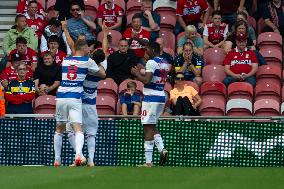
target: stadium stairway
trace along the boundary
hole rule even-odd
[[[3,55],[3,39],[5,35],[6,32],[14,25],[14,21],[16,13],[16,7],[18,3],[18,1],[16,0],[0,0],[0,61]]]

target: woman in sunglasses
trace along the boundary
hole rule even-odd
[[[191,86],[185,85],[184,81],[184,77],[183,73],[179,72],[178,72],[175,77],[175,88],[170,91],[170,99],[173,106],[173,114],[175,115],[196,116],[200,115],[197,108],[201,103],[202,101],[196,90]]]

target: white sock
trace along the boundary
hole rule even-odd
[[[75,147],[76,155],[82,155],[82,150],[84,143],[84,134],[81,132],[76,132],[75,135]]]
[[[88,135],[87,138],[87,146],[88,150],[89,162],[93,163],[94,156],[95,150],[96,141],[95,140],[95,136],[93,135]]]
[[[61,161],[61,157],[62,143],[62,139],[63,135],[61,133],[55,132],[54,139],[54,148],[55,156],[55,160]]]
[[[72,132],[68,132],[68,136],[69,142],[74,151],[76,151],[75,142],[75,136],[74,132],[70,131]]]
[[[163,140],[160,134],[158,134],[154,135],[155,146],[156,144],[157,147],[159,152],[162,152],[163,148],[164,150],[164,145]]]
[[[154,146],[154,140],[150,141],[145,141],[144,143],[144,147],[145,153],[146,163],[152,163],[153,150]]]

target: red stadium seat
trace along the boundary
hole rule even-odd
[[[44,96],[39,96],[39,97],[35,99],[34,106],[35,114],[55,114],[56,108],[56,97],[51,95],[48,95]]]
[[[210,97],[203,97],[202,99],[202,103],[199,108],[200,114],[203,116],[224,116],[225,112],[225,101],[222,101],[222,100]]]
[[[110,30],[107,32],[109,33],[107,34],[112,36],[112,43],[113,45],[118,46],[119,42],[119,41],[122,37],[122,34],[118,31],[114,30]],[[103,32],[100,32],[97,37],[97,40],[101,42],[102,42],[103,38]]]
[[[47,3],[47,9],[48,11],[53,10],[54,6],[56,2],[56,0],[48,0]],[[43,6],[46,4],[42,4]],[[44,8],[45,8],[45,7],[44,6]]]
[[[115,115],[116,109],[115,107],[116,105],[115,99],[111,97],[107,96],[102,96],[98,95],[96,99],[96,105],[98,113],[98,115]]]
[[[93,9],[86,8],[85,13],[86,16],[90,16],[91,17],[93,21],[97,18],[97,10]]]
[[[259,51],[265,59],[269,65],[274,65],[279,66],[279,64],[282,68],[282,51],[281,51],[273,46],[271,46],[269,47],[260,49],[260,51]]]
[[[98,10],[99,5],[100,5],[98,0],[84,0],[85,8],[86,9],[93,9]]]
[[[256,20],[252,17],[250,16],[249,15],[247,20],[249,25],[253,27],[254,30],[256,30]]]
[[[209,48],[204,51],[204,57],[205,65],[223,65],[223,62],[225,58],[226,54],[224,50],[225,49],[217,48]]]
[[[141,11],[141,8],[142,0],[128,0],[127,3],[126,8],[127,6],[126,10],[127,8],[127,15],[129,12],[136,11]]]
[[[205,66],[202,70],[202,76],[203,82],[212,81],[217,81],[222,82],[226,76],[224,69],[224,66],[220,65],[209,65]]]
[[[126,7],[126,4],[124,0],[114,0],[114,3],[119,6],[125,11]],[[101,5],[107,2],[105,1],[107,0],[102,0],[101,3]]]
[[[200,93],[202,96],[202,97],[206,96],[210,96],[214,95],[215,97],[217,96],[221,96],[219,97],[223,99],[224,102],[226,99],[226,89],[225,85],[221,82],[215,81],[208,81],[210,82],[206,82],[201,85]]]
[[[276,83],[272,80],[266,79],[268,80],[263,80],[259,82],[257,82],[257,84],[255,88],[255,101],[256,101],[260,99],[272,99],[278,102],[280,102],[281,99],[280,94],[280,83]]]
[[[261,49],[268,46],[273,46],[279,49],[280,50],[282,50],[282,36],[280,34],[273,32],[264,32],[266,33],[262,33],[258,36],[257,40],[257,44],[260,49]]]
[[[127,89],[127,84],[129,81],[133,81],[136,82],[137,86],[137,90],[142,94],[143,94],[143,90],[144,84],[142,82],[134,80],[128,79],[125,80],[120,84],[118,88],[118,92],[119,94],[121,93]]]
[[[280,67],[273,65],[262,65],[264,66],[260,66],[257,71],[256,75],[257,79],[257,81],[261,81],[260,80],[269,78],[270,80],[274,80],[277,84],[277,82],[279,83],[282,77],[282,69]]]
[[[254,106],[254,115],[257,116],[279,116],[279,110],[280,106],[279,102],[276,101],[272,99],[263,99],[255,101]]]
[[[252,106],[252,102],[246,99],[232,99],[228,101],[226,105],[226,112],[227,116],[252,116],[252,112],[253,108]]]
[[[160,15],[161,19],[160,26],[161,29],[169,29],[171,32],[173,28],[174,28],[176,24],[176,15],[174,14],[170,14],[162,12]]]
[[[271,29],[267,26],[262,18],[260,18],[257,23],[257,30],[258,28],[257,33],[259,35],[264,32],[267,31],[271,31]]]
[[[118,87],[116,83],[111,79],[105,79],[107,80],[102,80],[98,82],[98,84],[97,91],[98,95],[103,96],[108,96],[114,99],[116,100],[114,101],[117,101],[118,91]]]
[[[246,82],[233,82],[235,83],[231,83],[228,87],[228,99],[241,99],[239,98],[250,100],[248,101],[252,102],[254,96],[253,90],[253,86],[250,84]]]
[[[162,30],[160,30],[160,34],[159,32],[160,37],[164,39],[164,47],[167,48],[171,48],[169,49],[175,50],[176,45],[175,36],[173,33],[173,32]]]

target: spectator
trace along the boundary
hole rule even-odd
[[[70,8],[71,3],[76,2],[79,6],[81,10],[85,10],[85,7],[84,0],[63,0],[65,1],[60,0],[56,0],[56,2],[54,7],[56,18],[57,16],[59,20],[62,21],[66,19],[70,19],[72,17],[72,13]]]
[[[197,32],[196,27],[194,25],[190,25],[186,27],[185,34],[182,38],[179,39],[178,43],[178,47],[177,52],[180,53],[182,52],[182,48],[185,42],[191,42],[193,46],[193,50],[195,54],[199,56],[203,56],[204,51],[203,47],[204,47],[203,39],[201,37]]]
[[[160,46],[160,57],[164,59],[166,59],[169,64],[173,65],[174,61],[173,63],[173,59],[172,55],[164,51],[164,39],[162,38],[157,38],[156,41]]]
[[[225,67],[225,71],[228,76],[224,79],[223,83],[228,87],[231,83],[238,81],[242,81],[250,83],[254,88],[256,84],[256,79],[255,75],[257,71],[258,67],[258,61],[256,55],[253,50],[248,50],[247,45],[248,34],[242,34],[242,33],[237,35],[237,47],[226,55],[224,62]]]
[[[60,84],[62,72],[61,73],[61,68],[56,65],[55,61],[51,52],[46,52],[43,56],[43,63],[40,63],[36,70],[34,74],[35,90],[37,94],[41,96],[46,95],[55,95],[56,91]]]
[[[263,14],[262,16],[264,20],[266,25],[270,27],[274,32],[279,33],[283,36],[284,36],[284,2],[281,0],[272,0],[269,2],[267,2],[263,9]]]
[[[28,3],[31,1],[29,0],[22,0],[18,3],[16,13],[19,14],[25,14],[27,12],[28,8]],[[37,3],[37,11],[36,13],[38,14],[45,15],[44,9],[42,5],[38,2]]]
[[[186,42],[183,46],[183,52],[174,58],[174,65],[176,73],[180,72],[184,74],[185,80],[194,82],[198,85],[200,86],[202,82],[201,74],[201,70],[204,64],[204,62],[202,58],[198,56],[193,53],[193,47],[192,43],[188,42]]]
[[[23,63],[19,54],[15,53],[11,54],[11,66],[8,67],[3,70],[0,76],[2,85],[3,87],[7,88],[10,81],[19,79],[18,78],[17,68],[19,65],[19,64]],[[28,68],[27,66],[28,71],[26,77],[27,75],[27,79],[32,79],[33,75],[33,73],[29,66]]]
[[[142,12],[140,13],[140,17],[142,21],[142,28],[150,32],[150,41],[155,41],[157,37],[158,39],[160,27],[160,21],[161,19],[159,14],[153,11],[153,4],[151,0],[142,0],[142,4],[141,8]]]
[[[122,18],[124,14],[124,12],[122,8],[114,3],[114,0],[106,0],[106,3],[103,4],[99,6],[97,16],[98,20],[98,24],[101,29],[103,23],[104,21],[109,30],[116,30],[121,31]]]
[[[37,50],[38,44],[38,39],[35,33],[31,28],[27,26],[26,19],[27,18],[23,15],[17,15],[15,19],[15,24],[6,34],[3,41],[3,49],[5,54],[9,55],[12,50],[16,48],[16,41],[17,37],[21,36],[25,38],[27,41],[27,46],[34,50]]]
[[[95,36],[91,33],[93,32],[91,31],[96,29],[96,24],[92,21],[91,17],[87,16],[84,15],[84,11],[82,11],[79,4],[75,2],[74,1],[71,5],[71,10],[72,18],[68,19],[67,22],[68,32],[69,30],[70,36],[74,39],[72,40],[77,40],[78,36],[82,33],[85,34],[88,44],[89,45],[94,43],[95,41]]]
[[[26,80],[27,68],[28,67],[24,64],[20,64],[17,69],[18,76],[18,80],[13,80],[9,82],[7,91],[5,93],[5,98],[7,102],[7,104],[6,113],[11,114],[33,114],[32,101],[35,98],[34,83],[32,80]]]
[[[225,23],[221,23],[221,12],[219,11],[214,11],[212,14],[212,18],[213,22],[205,25],[205,27],[203,33],[204,44],[204,48],[212,48],[217,47],[222,48],[226,39],[228,31],[228,25]]]
[[[36,52],[32,49],[28,47],[27,46],[27,40],[23,37],[18,37],[16,40],[16,49],[12,50],[8,59],[9,60],[11,61],[11,56],[14,54],[18,54],[20,57],[21,61],[30,67],[33,72],[37,66],[37,57]],[[10,63],[8,63],[8,66],[10,66]]]
[[[26,21],[28,26],[32,28],[34,30],[38,37],[40,39],[44,29],[46,25],[46,22],[43,16],[39,14],[37,14],[37,2],[35,1],[30,1],[28,4],[28,9],[26,13],[23,15],[25,15],[27,19]]]
[[[138,58],[140,59],[139,62],[140,63],[144,65],[145,65],[143,58],[144,58],[145,50],[145,45],[149,42],[150,34],[150,33],[142,28],[142,23],[139,12],[132,17],[132,24],[131,22],[132,28],[129,28],[125,31],[123,36],[128,40],[130,47],[135,53]]]
[[[58,19],[54,18],[52,18],[49,22],[48,26],[44,29],[43,35],[41,36],[41,40],[40,51],[43,52],[48,50],[48,44],[49,38],[53,35],[54,35],[58,36],[59,40],[59,50],[60,50],[69,55],[71,55],[71,50],[68,44],[67,43],[66,37],[64,32],[63,32],[61,23]]]
[[[141,96],[138,92],[136,83],[133,81],[129,81],[127,84],[127,90],[120,95],[120,101],[122,113],[124,116],[131,115],[139,115],[141,107]],[[127,119],[126,117],[125,119]]]
[[[207,1],[205,0],[190,0],[192,1],[184,0],[177,0],[177,7],[176,11],[177,17],[177,25],[175,29],[175,31],[176,35],[181,32],[186,30],[187,25],[194,25],[199,31],[201,34],[204,27],[207,22],[209,16],[208,5]]]
[[[198,93],[192,86],[188,86],[183,83],[185,82],[183,82],[185,78],[183,74],[181,73],[177,73],[175,77],[175,81],[176,87],[170,91],[170,98],[173,108],[173,114],[175,115],[194,116],[199,116],[198,108],[202,101]]]
[[[236,36],[242,34],[247,34],[248,32],[248,26],[246,22],[241,20],[239,21],[237,21],[234,27],[235,28],[233,33],[230,34],[227,38],[224,44],[224,49],[227,54],[231,50],[236,47]],[[249,49],[254,50],[255,50],[255,47],[253,42],[251,38],[248,38],[247,41],[247,45]]]
[[[108,62],[106,74],[107,74],[107,78],[110,78],[114,80],[118,85],[127,79],[132,78],[131,72],[131,68],[137,65],[138,59],[132,50],[129,49],[128,41],[124,38],[119,41],[119,50],[110,55],[109,56],[107,62]]]

